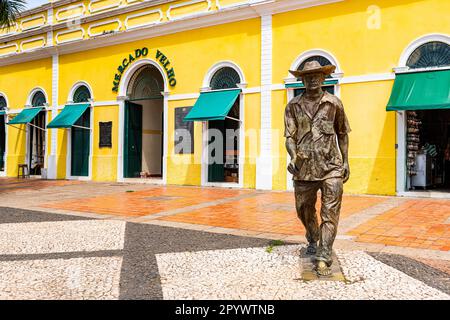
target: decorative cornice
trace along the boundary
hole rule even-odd
[[[77,18],[77,23],[82,24],[88,23],[99,20],[103,19],[108,18],[114,15],[120,15],[139,10],[151,7],[169,2],[174,0],[152,0],[133,4],[131,4],[128,6],[93,14],[79,18]],[[67,23],[71,21],[70,19],[59,22],[52,25],[47,25],[27,31],[4,36],[0,38],[0,42],[8,42],[23,38],[25,38],[39,34],[45,33],[51,31],[59,30],[67,27]],[[76,1],[64,3],[68,4]]]
[[[249,4],[217,11],[212,11],[199,16],[194,16],[174,21],[161,22],[161,23],[123,31],[117,33],[107,34],[88,39],[73,41],[62,44],[49,46],[24,53],[19,53],[8,55],[0,59],[0,66],[40,59],[47,58],[55,54],[65,54],[87,50],[145,39],[206,27],[256,18],[260,18],[260,13],[255,10],[255,6],[259,5],[265,8],[264,12],[272,11],[278,13],[314,5],[328,4],[345,0],[285,0],[281,6],[279,2],[269,1],[253,0]],[[80,20],[81,24],[109,17],[113,14],[115,10],[119,10],[121,14],[163,3],[171,2],[172,0],[151,0],[145,2],[85,17]],[[48,26],[30,31],[27,36],[33,35],[65,28],[68,22],[63,22],[52,26]],[[0,42],[5,42],[13,40],[15,35],[3,38],[0,38]]]

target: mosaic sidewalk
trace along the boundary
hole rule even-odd
[[[2,206],[70,214],[103,219],[114,219],[196,230],[207,230],[211,232],[304,242],[304,230],[296,215],[292,192],[267,192],[239,189],[206,188],[183,186],[160,186],[140,184],[103,183],[68,181],[54,181],[6,179],[0,179],[0,199]],[[386,247],[396,249],[394,253],[401,253],[401,248],[408,249],[410,254],[433,252],[440,253],[436,256],[418,255],[424,258],[445,258],[450,260],[448,254],[450,247],[450,200],[441,200],[410,198],[344,195],[337,239],[338,244],[346,242],[346,246],[365,249],[382,250]],[[320,211],[319,203],[316,210]]]
[[[0,208],[0,299],[84,299],[254,299],[258,300],[277,299],[413,299],[430,300],[441,299],[450,300],[450,274],[437,268],[438,262],[428,263],[408,257],[350,250],[336,250],[336,258],[346,281],[306,281],[302,278],[303,270],[300,254],[305,245],[292,244],[276,246],[269,250],[270,242],[266,239],[220,234],[108,219],[95,219],[10,208]]]

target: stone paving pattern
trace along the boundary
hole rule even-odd
[[[289,243],[304,243],[304,232],[295,214],[293,193],[289,192],[267,192],[248,190],[133,184],[0,178],[0,257],[0,299],[152,299],[195,298],[310,299],[315,291],[320,299],[414,299],[448,299],[450,272],[450,200],[345,195],[335,249],[347,283],[333,283],[329,281],[303,282],[298,280],[302,272],[300,257],[295,253],[302,245],[277,246],[271,256],[265,249],[271,239],[282,239]],[[182,277],[187,277],[191,290],[176,289],[174,284],[182,282]],[[220,290],[212,282],[214,278],[221,285]],[[199,272],[205,276],[193,281]],[[167,272],[174,269],[173,276],[167,276]],[[362,270],[370,270],[365,278]],[[199,262],[198,257],[210,257]],[[246,278],[255,280],[253,286]],[[253,270],[254,275],[249,275],[247,270]]]
[[[156,255],[161,279],[163,294],[166,299],[255,299],[259,300],[276,299],[314,300],[329,299],[337,300],[360,299],[402,299],[406,300],[417,299],[450,299],[448,295],[425,284],[375,259],[363,252],[336,252],[347,282],[335,281],[303,281],[301,277],[302,271],[299,257],[301,246],[279,246],[269,253],[263,248],[259,248],[173,253]]]

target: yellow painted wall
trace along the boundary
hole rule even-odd
[[[293,11],[273,16],[273,36],[274,44],[273,49],[274,59],[273,72],[274,82],[280,82],[288,76],[288,69],[299,55],[308,50],[321,48],[333,54],[338,60],[343,72],[348,76],[392,72],[392,68],[397,66],[403,50],[414,40],[427,34],[434,33],[448,34],[450,30],[450,20],[447,15],[450,10],[450,2],[445,0],[380,0],[376,1],[366,0],[346,0],[342,2]],[[373,13],[367,10],[375,5],[380,11],[380,29],[374,22]]]
[[[117,94],[112,91],[114,76],[123,59],[139,48],[146,47],[150,50],[147,58],[155,60],[156,50],[158,49],[168,57],[174,70],[177,81],[176,87],[169,88],[170,94],[177,94],[199,92],[204,78],[211,67],[218,62],[228,60],[234,62],[242,68],[249,87],[259,86],[260,77],[260,22],[258,18],[246,21],[188,31],[156,38],[127,43],[66,55],[61,55],[59,60],[60,66],[59,103],[64,104],[68,99],[68,95],[72,86],[80,80],[86,81],[92,87],[95,101],[116,100]]]
[[[259,155],[260,141],[260,121],[261,115],[260,110],[261,102],[260,93],[256,93],[252,94],[244,94],[244,111],[245,141],[244,169],[243,186],[245,188],[255,188],[256,184],[256,159]]]
[[[208,70],[215,64],[221,61],[232,61],[241,67],[249,87],[259,86],[260,72],[260,23],[258,18],[248,21],[201,29],[150,39],[77,53],[60,56],[59,77],[59,104],[63,104],[70,100],[69,93],[72,86],[79,81],[86,81],[92,89],[94,101],[116,100],[118,93],[112,91],[114,76],[123,59],[138,48],[147,47],[150,53],[145,57],[156,61],[155,54],[157,49],[164,53],[169,59],[174,70],[177,83],[176,87],[169,88],[170,94],[178,94],[199,92]],[[167,180],[169,184],[182,184],[199,185],[201,181],[201,170],[200,159],[196,163],[193,156],[185,155],[173,155],[174,108],[178,106],[192,106],[196,100],[182,101],[169,101],[169,141],[167,165],[169,170]],[[246,127],[259,131],[259,113],[260,103],[259,94],[252,94],[245,97],[245,109]],[[58,177],[65,177],[66,138],[64,133],[60,131],[58,141]],[[109,174],[105,171],[100,172],[96,169],[101,167],[98,162],[102,157],[94,157],[93,162],[93,180],[113,180],[117,179],[114,169],[108,165],[108,170],[113,170],[115,174]],[[255,187],[255,161],[246,159],[244,183],[246,187]],[[117,135],[117,124],[118,108],[105,111],[102,115],[104,121],[113,120],[113,130]],[[195,157],[201,156],[201,123],[195,123]],[[257,142],[247,140],[246,145],[246,151],[252,146],[257,146]],[[117,149],[113,149],[107,157],[117,156]],[[179,162],[180,158],[188,161]],[[94,148],[98,142],[94,140]]]
[[[16,110],[24,108],[31,91],[37,87],[41,87],[45,91],[48,101],[51,101],[51,59],[43,59],[30,62],[0,67],[0,92],[6,96],[10,113]],[[26,132],[7,125],[8,144],[7,163],[7,176],[17,176],[18,163],[24,163],[26,150]],[[23,129],[27,126],[16,126]],[[10,119],[16,115],[10,114]]]
[[[164,130],[168,135],[168,146],[167,169],[168,175],[167,180],[168,184],[201,185],[201,170],[202,148],[202,122],[194,122],[194,154],[175,154],[174,149],[174,138],[175,133],[174,128],[175,125],[174,120],[175,108],[192,106],[195,104],[195,100],[189,99],[191,100],[183,100],[171,101],[169,105],[168,130]]]
[[[117,179],[117,166],[118,144],[118,106],[102,106],[93,108],[94,123],[93,138],[92,179],[98,181],[109,181]],[[107,122],[112,120],[112,148],[105,147],[99,148],[99,122]]]
[[[66,173],[67,167],[66,163],[67,159],[67,147],[68,139],[70,132],[69,130],[65,129],[58,129],[56,130],[57,134],[57,145],[56,152],[57,174],[57,179],[63,179],[67,178]]]
[[[402,52],[412,41],[429,33],[450,33],[450,21],[447,16],[450,11],[450,2],[438,0],[403,0],[395,1],[383,0],[374,2],[369,0],[348,0],[343,2],[280,14],[273,16],[273,83],[283,83],[283,79],[287,77],[290,66],[301,54],[312,49],[322,49],[332,54],[337,60],[345,77],[392,72],[392,68],[397,66]],[[392,81],[383,81],[341,85],[341,97],[352,128],[349,154],[351,170],[351,177],[344,190],[349,193],[395,194],[396,171],[395,154],[395,113],[389,113],[385,111],[393,83]],[[273,167],[273,189],[284,190],[286,187],[286,174],[287,156],[281,130],[277,136],[283,142],[273,141],[273,147],[278,164]],[[282,129],[284,108],[287,102],[285,90],[272,93],[273,125]],[[380,20],[376,19],[379,13]]]
[[[443,0],[379,0],[375,2],[368,0],[347,0],[341,2],[273,15],[273,84],[282,84],[291,65],[301,53],[313,49],[322,49],[335,56],[345,77],[389,73],[397,66],[402,52],[413,40],[431,33],[450,34],[450,2]],[[68,96],[73,84],[85,80],[92,88],[94,101],[116,101],[117,93],[112,91],[114,76],[123,59],[136,49],[145,47],[149,49],[148,59],[155,59],[157,48],[166,55],[175,71],[177,86],[167,88],[171,95],[197,93],[203,85],[203,79],[213,65],[221,61],[232,61],[241,67],[249,88],[260,86],[261,45],[260,18],[193,30],[60,56],[58,104],[62,105],[72,98]],[[350,193],[395,194],[395,114],[384,111],[394,81],[376,81],[372,82],[340,85],[340,95],[353,130],[350,135],[350,162],[352,175],[344,191]],[[51,58],[36,61],[0,67],[0,91],[7,96],[10,109],[22,108],[30,91],[37,86],[44,88],[51,102]],[[117,180],[118,106],[94,107],[94,125],[93,180]],[[169,101],[167,179],[169,184],[201,185],[202,123],[195,123],[195,155],[173,155],[174,107],[193,106],[195,99]],[[283,118],[287,97],[286,90],[274,90],[272,94],[272,109],[273,189],[285,191],[287,160],[283,134]],[[244,95],[245,128],[250,129],[245,140],[244,187],[255,188],[256,164],[260,142],[260,93]],[[17,163],[25,159],[25,132],[8,128],[8,175],[16,175]],[[67,130],[59,129],[57,147],[57,178],[66,178]],[[113,148],[98,148],[98,121],[113,121]],[[163,21],[167,21],[167,11],[172,2],[160,5],[164,13]],[[223,3],[234,3],[236,0],[228,0]],[[217,9],[213,0],[212,10]],[[121,22],[127,15],[120,15]],[[190,12],[182,8],[181,13]]]

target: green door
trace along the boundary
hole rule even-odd
[[[4,115],[0,115],[0,171],[3,171],[4,169],[4,162],[5,144],[5,122],[4,118],[6,117]]]
[[[130,178],[139,177],[142,167],[142,105],[141,105],[126,101],[125,106],[125,110],[124,149],[124,178]]]
[[[82,128],[72,127],[71,130],[71,176],[89,176],[89,164],[90,142],[90,130]],[[89,107],[77,121],[74,125],[83,127],[88,128],[90,127],[90,110]]]
[[[224,159],[222,159],[222,163],[213,163],[213,159],[215,158],[215,150],[211,151],[213,152],[208,151],[208,182],[224,182],[225,180],[224,163]],[[221,131],[223,137],[225,137],[225,121],[221,120],[214,120],[209,122],[209,129],[216,129]],[[208,146],[212,141],[213,143],[211,135],[208,139]],[[222,152],[225,151],[222,145]]]

